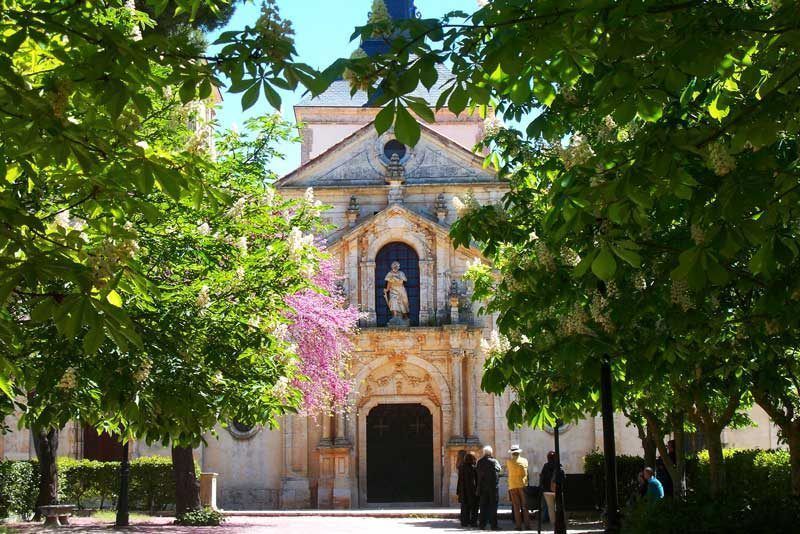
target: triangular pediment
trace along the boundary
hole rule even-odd
[[[383,153],[383,146],[393,136],[389,133],[379,136],[373,123],[369,123],[332,147],[276,182],[276,187],[310,187],[341,186],[345,187],[384,186],[387,160]],[[497,183],[497,176],[483,167],[483,158],[426,126],[421,124],[421,136],[417,145],[409,150],[404,160],[406,185],[431,184],[436,185],[452,183]]]

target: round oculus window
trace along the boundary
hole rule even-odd
[[[258,430],[258,427],[235,420],[229,424],[228,429],[233,436],[239,439],[246,439],[253,436]]]
[[[398,158],[402,160],[405,156],[407,152],[406,146],[402,143],[396,140],[397,139],[392,139],[385,144],[383,149],[384,155],[388,160],[391,160],[393,155],[397,153]]]

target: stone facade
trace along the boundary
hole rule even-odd
[[[470,262],[483,260],[476,249],[454,249],[447,233],[456,216],[452,197],[472,196],[480,203],[497,202],[507,189],[468,148],[482,135],[483,120],[468,116],[457,117],[446,111],[438,112],[435,126],[423,126],[420,142],[397,159],[395,173],[383,149],[393,134],[377,135],[373,124],[375,108],[299,105],[295,114],[304,123],[301,166],[275,184],[284,196],[300,197],[312,186],[316,197],[333,208],[323,215],[336,229],[327,237],[329,250],[337,261],[346,297],[364,313],[350,368],[355,384],[348,412],[326,417],[285,416],[277,429],[217,429],[195,453],[202,470],[218,473],[218,503],[225,509],[351,508],[369,506],[368,416],[374,408],[393,404],[420,405],[430,414],[432,442],[428,449],[432,462],[433,505],[455,505],[456,463],[459,450],[477,450],[484,444],[492,444],[502,460],[511,444],[520,444],[530,462],[530,476],[534,481],[553,442],[552,433],[527,429],[509,431],[504,420],[511,393],[496,397],[480,391],[481,370],[484,360],[479,341],[494,329],[494,317],[479,315],[463,276]],[[377,325],[383,275],[376,259],[386,246],[401,243],[418,258],[418,326],[397,328]],[[567,472],[582,472],[583,455],[602,446],[602,426],[599,418],[588,418],[563,430],[561,442],[562,458]],[[725,432],[724,441],[732,446],[777,447],[776,429],[758,408],[752,414],[759,427]],[[34,455],[28,431],[0,435],[0,455],[18,460]],[[616,416],[617,452],[641,455],[640,442],[621,414]],[[82,457],[81,432],[71,423],[62,433],[60,454]],[[167,449],[135,443],[131,455],[169,454]],[[5,422],[14,429],[16,421],[10,416]],[[499,495],[506,496],[504,477]]]

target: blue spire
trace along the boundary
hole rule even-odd
[[[383,0],[391,17],[394,21],[407,20],[416,17],[417,10],[414,4],[414,0]],[[363,40],[361,44],[361,48],[369,57],[388,52],[390,48],[383,37],[376,37]]]

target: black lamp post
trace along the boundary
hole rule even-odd
[[[560,456],[560,444],[559,435],[562,422],[557,419],[554,429],[554,448],[556,456],[556,472],[553,473],[556,483],[556,489],[555,502],[556,516],[554,519],[554,530],[555,534],[567,534],[565,514],[564,485],[564,478]]]
[[[613,413],[611,366],[610,357],[607,353],[603,358],[601,364],[601,404],[603,427],[603,440],[605,467],[606,519],[606,533],[613,534],[620,530],[617,484],[617,475]]]
[[[115,525],[117,527],[129,526],[129,484],[130,466],[128,457],[129,455],[129,441],[125,441],[123,448],[122,458],[120,466],[120,486]]]

